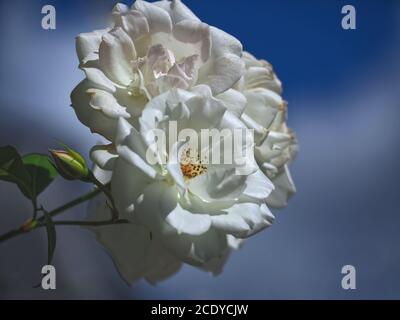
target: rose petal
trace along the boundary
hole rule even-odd
[[[243,192],[243,197],[250,197],[251,199],[255,199],[263,201],[267,198],[274,189],[274,185],[265,175],[261,170],[257,170],[257,171],[250,175],[246,179],[246,187]]]
[[[125,11],[117,11],[113,12],[113,18],[115,22],[115,27],[121,27],[134,41],[141,37],[145,36],[150,31],[148,22],[146,18],[140,11],[134,10],[127,10]]]
[[[187,234],[196,236],[203,234],[209,230],[211,226],[211,219],[209,215],[192,213],[184,209],[177,202],[175,207],[166,217],[166,221],[173,227],[177,230],[178,234]]]
[[[281,172],[272,180],[275,186],[275,190],[271,193],[267,199],[267,204],[272,207],[277,208],[281,208],[287,206],[288,199],[296,192],[296,188],[293,181],[289,170],[287,165],[285,165]]]
[[[273,216],[265,205],[266,204],[261,205],[254,203],[240,203],[234,205],[225,211],[228,213],[224,215],[216,215],[212,216],[213,227],[239,238],[246,238],[271,225],[273,221]]]
[[[200,68],[199,73],[199,83],[203,83],[209,85],[215,95],[223,92],[230,88],[242,77],[244,70],[244,63],[241,59],[242,51],[242,46],[240,42],[232,36],[214,27],[210,27],[212,48],[211,49],[211,56],[205,65]]]
[[[222,101],[227,109],[231,112],[237,117],[240,118],[240,117],[245,109],[247,101],[245,96],[240,92],[236,90],[232,89],[230,89],[218,95],[217,96],[218,99],[222,100]]]
[[[198,22],[191,20],[182,20],[174,26],[173,31],[172,31],[175,38],[183,43],[187,46],[194,44],[193,50],[193,54],[185,54],[187,56],[195,54],[199,54],[203,63],[209,59],[211,52],[211,40],[210,27],[206,24]]]
[[[195,266],[203,266],[214,259],[223,257],[223,256],[227,249],[227,240],[226,235],[213,228],[211,228],[205,233],[199,236],[192,236],[183,234],[178,236],[176,235],[167,236],[163,237],[163,246],[169,250],[173,254],[182,261]]]
[[[148,22],[149,28],[151,33],[164,32],[169,33],[172,29],[172,22],[168,12],[158,6],[148,2],[140,0],[136,0],[132,7],[134,9],[142,13],[146,18]]]
[[[244,94],[247,100],[247,104],[244,113],[259,124],[265,128],[269,128],[271,124],[275,119],[277,114],[280,109],[284,108],[284,103],[281,97],[276,93],[270,90],[266,89],[259,89],[252,91],[246,91]]]
[[[122,28],[117,27],[117,28],[103,35],[99,50],[99,59],[100,67],[107,76],[113,81],[122,85],[129,85],[133,79],[132,61],[136,58],[136,53],[134,45],[129,36],[124,32]]]
[[[115,162],[115,161],[118,157],[118,155],[111,145],[95,145],[90,151],[90,157],[93,162],[102,169],[105,170],[113,170]]]
[[[171,1],[165,0],[161,1],[157,1],[152,4],[159,6],[169,13],[172,19],[173,23],[177,23],[183,20],[187,19],[199,22],[200,21],[194,13],[184,4],[179,0],[173,0]]]
[[[108,29],[101,30],[97,30],[89,33],[83,33],[79,34],[76,38],[76,49],[79,60],[82,67],[89,61],[98,60],[98,52],[100,44],[102,40],[102,36],[110,30]]]
[[[179,270],[180,263],[162,247],[157,239],[153,239],[148,229],[142,226],[134,224],[121,224],[117,225],[88,227],[87,228],[95,233],[97,239],[109,253],[113,259],[121,275],[127,283],[131,284],[143,277],[154,283],[164,279]],[[99,196],[91,201],[89,209],[90,221],[97,221],[109,219],[110,213],[104,196]]]
[[[126,108],[118,104],[118,103],[114,96],[110,93],[106,91],[92,88],[86,91],[90,96],[90,100],[89,104],[93,109],[101,111],[105,116],[116,119],[120,117],[127,118],[131,118],[130,114],[126,110]]]
[[[72,106],[79,120],[85,125],[90,128],[92,132],[99,133],[111,141],[114,137],[117,126],[117,120],[106,116],[100,109],[94,109],[90,104],[91,97],[87,94],[87,90],[96,86],[88,80],[84,79],[71,93],[71,98]]]
[[[95,68],[82,68],[82,69],[85,73],[88,80],[95,84],[96,88],[97,88],[113,93],[116,91],[116,88],[112,81],[105,76],[103,72],[99,69]]]

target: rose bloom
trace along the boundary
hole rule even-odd
[[[196,85],[201,84],[208,85],[215,96],[233,87],[243,74],[244,64],[241,59],[242,45],[237,39],[218,29],[201,22],[181,1],[160,1],[152,3],[138,0],[130,8],[123,4],[117,4],[112,11],[113,26],[105,29],[79,35],[76,40],[76,48],[80,63],[79,67],[85,72],[86,77],[71,93],[72,105],[80,121],[94,132],[99,133],[110,140],[114,139],[118,118],[123,117],[134,126],[146,103],[156,96],[173,88],[189,90]],[[224,95],[235,95],[231,91]]]
[[[81,34],[77,37],[76,46],[81,68],[87,77],[71,92],[72,105],[80,121],[92,131],[105,137],[111,144],[94,147],[91,152],[96,177],[104,183],[111,183],[112,194],[120,216],[132,223],[90,228],[113,258],[123,278],[130,283],[143,277],[152,283],[165,279],[178,271],[183,262],[216,274],[220,272],[232,249],[237,249],[246,238],[271,225],[274,218],[267,206],[283,207],[295,190],[288,168],[297,150],[297,143],[293,133],[286,127],[287,105],[281,96],[281,84],[269,64],[242,52],[242,44],[229,34],[203,23],[180,1],[161,1],[150,3],[138,0],[131,7],[121,4],[115,6],[112,13],[112,26],[107,29]],[[199,162],[199,151],[185,141],[176,141],[171,148],[163,148],[149,132],[156,129],[170,136],[170,121],[176,121],[178,131],[190,129],[197,133],[204,129],[227,130],[232,133],[236,129],[253,129],[255,133],[240,140],[233,139],[234,144],[245,156],[234,155],[234,162],[218,164]],[[102,195],[91,202],[89,220],[103,220],[110,218],[110,208]],[[208,151],[210,158],[222,143],[213,141]],[[236,160],[245,160],[240,166]],[[149,160],[149,150],[153,161]]]
[[[227,109],[222,101],[212,96],[209,86],[197,86],[191,92],[175,89],[150,100],[139,119],[138,129],[134,128],[124,119],[120,117],[114,146],[95,146],[91,154],[93,160],[101,169],[112,171],[111,187],[114,200],[121,217],[132,221],[132,226],[117,226],[94,228],[99,240],[109,251],[114,258],[121,273],[127,281],[131,282],[142,276],[153,282],[168,276],[170,272],[160,274],[154,270],[153,266],[163,265],[162,271],[176,271],[181,262],[183,262],[218,273],[231,249],[237,247],[239,240],[246,238],[271,225],[274,219],[266,204],[266,200],[273,189],[273,185],[258,167],[253,155],[254,143],[252,135],[243,135],[242,139],[231,139],[241,155],[246,155],[241,163],[229,163],[199,162],[198,157],[192,157],[189,151],[191,145],[187,142],[177,141],[170,150],[159,148],[154,137],[148,135],[151,130],[160,129],[168,135],[172,134],[166,125],[171,121],[176,121],[178,129],[191,129],[200,136],[201,130],[212,128],[220,130],[226,129],[228,134],[224,136],[224,143],[228,140],[227,136],[237,129],[246,127],[237,116]],[[168,161],[151,163],[147,154],[149,148],[153,151],[156,159],[161,159],[166,151]],[[208,151],[210,160],[222,140],[216,140]],[[90,219],[104,219],[105,213],[97,208]],[[104,204],[97,204],[101,208],[105,208]],[[147,263],[151,266],[148,268],[142,265]],[[118,240],[122,237],[123,246]]]

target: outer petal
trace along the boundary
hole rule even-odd
[[[198,22],[191,20],[183,20],[176,24],[173,29],[173,34],[176,39],[186,44],[186,46],[194,44],[194,53],[198,53],[202,61],[205,62],[209,59],[211,52],[211,42],[210,27],[206,24]]]
[[[160,1],[159,1],[152,3],[162,8],[169,13],[174,24],[186,19],[195,21],[199,22],[200,21],[196,15],[185,5],[179,0],[173,0],[171,1],[166,0]]]
[[[118,103],[114,96],[109,92],[97,89],[89,89],[85,92],[90,95],[90,100],[89,104],[93,109],[101,111],[105,116],[115,119],[117,119],[120,117],[127,118],[131,118],[130,114],[126,110],[126,108],[118,104]]]
[[[265,204],[247,203],[240,203],[234,205],[228,209],[226,215],[218,215],[212,216],[213,227],[239,238],[245,238],[250,236],[271,225],[274,219],[273,215],[269,211]]]
[[[245,241],[244,239],[240,239],[236,238],[233,236],[228,234],[227,236],[227,240],[229,248],[232,249],[236,250],[240,249]]]
[[[90,128],[92,132],[98,133],[110,140],[114,139],[115,132],[117,125],[117,120],[106,116],[101,110],[92,108],[90,105],[91,96],[87,94],[87,90],[95,86],[89,81],[85,79],[72,91],[71,96],[72,107],[73,107],[79,120],[85,125]]]
[[[102,169],[105,170],[112,171],[114,167],[115,161],[118,157],[118,156],[112,146],[113,145],[97,145],[92,148],[90,152],[90,157],[93,162]]]
[[[260,143],[261,144],[255,147],[255,155],[258,161],[263,162],[269,162],[273,159],[276,159],[284,153],[285,149],[289,147],[292,144],[293,140],[292,136],[290,134],[279,132],[274,131],[270,131],[268,135],[265,140]],[[279,164],[286,161],[290,160],[290,153],[285,158],[281,160]]]
[[[103,30],[98,30],[88,33],[83,33],[79,34],[76,38],[76,49],[79,60],[81,66],[85,65],[88,61],[97,60],[98,58],[98,52],[100,44],[102,40],[102,36],[110,30],[105,29]]]
[[[267,204],[272,207],[277,208],[281,208],[286,206],[289,198],[296,192],[296,188],[293,181],[289,170],[287,165],[285,165],[281,172],[272,180],[275,186],[275,190],[271,193],[267,200]]]
[[[257,89],[259,90],[247,91],[244,94],[247,100],[246,110],[243,112],[248,116],[259,124],[265,128],[268,128],[274,120],[279,110],[285,108],[284,102],[280,96],[276,93],[270,90],[266,89]]]
[[[210,272],[215,276],[221,274],[226,263],[227,262],[230,255],[231,251],[232,250],[228,249],[222,254],[222,256],[217,257],[210,260],[203,265],[201,269],[205,271]]]
[[[106,184],[110,182],[112,177],[112,171],[109,171],[101,169],[99,166],[95,165],[94,165],[92,169],[92,171],[94,175],[101,183]]]
[[[209,230],[211,226],[211,219],[209,215],[205,214],[196,214],[182,208],[179,203],[176,203],[176,207],[166,216],[166,221],[177,230],[178,234],[187,234],[196,236],[203,234]]]
[[[97,88],[113,93],[117,90],[113,82],[108,78],[106,76],[100,69],[91,67],[86,67],[88,68],[82,68],[86,75],[86,78],[94,84],[96,88]]]
[[[281,83],[272,70],[272,66],[269,65],[265,67],[251,67],[246,71],[244,76],[245,88],[247,89],[260,88],[264,88],[272,90],[278,94],[282,94],[282,88]]]
[[[161,242],[154,238],[153,244],[158,249],[153,251],[154,258],[145,277],[146,280],[153,285],[168,278],[180,270],[182,263],[181,261],[177,259],[162,246]]]
[[[99,48],[99,61],[100,67],[107,76],[113,81],[122,85],[129,85],[133,78],[132,62],[136,57],[136,53],[134,45],[130,37],[122,30],[124,29],[118,27],[110,32],[103,35],[102,41]]]
[[[212,44],[211,57],[207,63],[199,71],[199,83],[208,84],[216,95],[225,91],[230,88],[242,77],[244,69],[244,63],[241,59],[242,51],[242,45],[238,40],[221,30],[211,26],[211,42]]]
[[[228,248],[226,235],[213,228],[211,228],[205,233],[199,236],[182,235],[176,236],[177,235],[164,236],[161,241],[164,247],[170,251],[175,256],[182,261],[195,266],[203,266],[214,259],[223,257],[224,254]]]
[[[152,181],[149,177],[136,167],[132,166],[119,157],[115,162],[111,185],[112,194],[119,213],[134,221],[135,221],[134,211],[136,208],[137,202],[147,185],[149,185]]]
[[[136,0],[132,7],[134,9],[142,13],[146,18],[148,22],[150,31],[151,33],[164,32],[169,33],[172,29],[172,22],[168,12],[158,6],[148,2],[140,0]]]
[[[245,109],[247,101],[245,96],[241,93],[239,91],[232,89],[230,89],[218,95],[217,98],[221,100],[227,109],[231,112],[237,117],[240,118],[240,117]]]
[[[112,257],[122,277],[130,284],[139,279],[145,277],[153,283],[162,280],[176,272],[180,268],[180,263],[167,252],[163,248],[157,240],[153,239],[148,229],[142,226],[130,224],[124,225],[116,225],[100,227],[89,227],[96,235],[97,240],[102,244]],[[89,207],[90,221],[103,220],[108,219],[110,214],[107,204],[106,206],[104,195],[93,199]]]
[[[146,145],[139,132],[133,127],[125,120],[123,118],[119,118],[117,133],[115,140],[116,142],[116,149],[119,156],[129,164],[134,167],[140,170],[144,174],[148,176],[149,178],[154,179],[158,177],[158,173],[146,160]]]
[[[242,194],[244,197],[248,197],[252,199],[256,199],[262,201],[266,199],[274,189],[274,185],[265,175],[261,170],[257,170],[257,171],[247,177],[246,182],[246,187]]]
[[[244,61],[247,69],[245,73],[243,81],[244,89],[249,89],[259,87],[261,87],[275,91],[278,94],[282,94],[282,86],[281,82],[278,78],[274,72],[271,64],[264,60],[257,60],[254,56],[247,52],[243,52],[242,60]]]
[[[144,36],[150,32],[148,21],[145,16],[140,12],[136,10],[130,10],[126,8],[125,10],[116,10],[118,4],[113,11],[113,18],[115,22],[115,26],[120,27],[134,40]]]

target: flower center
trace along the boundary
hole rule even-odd
[[[186,180],[188,180],[196,177],[204,173],[206,173],[208,168],[206,164],[204,164],[200,158],[199,154],[197,152],[193,152],[190,148],[188,148],[183,152],[182,153],[180,159],[180,167],[183,175]]]

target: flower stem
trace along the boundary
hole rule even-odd
[[[91,199],[103,191],[97,188],[77,198],[53,210],[49,212],[49,217],[53,217],[75,206],[87,201]],[[0,235],[0,243],[15,237],[22,234],[30,232],[32,230],[44,225],[44,217],[37,219],[38,223],[35,227],[28,231],[22,229],[22,227],[8,232],[4,234]]]
[[[110,202],[111,206],[110,205],[111,212],[111,216],[114,221],[118,220],[119,216],[118,212],[116,209],[115,205],[114,200],[111,193],[109,188],[110,184],[104,185],[98,180],[92,172],[90,172],[89,179],[104,193]]]
[[[102,192],[103,191],[98,188],[97,188],[93,190],[84,195],[81,196],[63,205],[49,212],[49,217],[53,217],[73,207],[89,200],[93,198]]]
[[[4,241],[8,240],[17,236],[21,234],[26,233],[21,229],[17,229],[10,231],[0,236],[0,243]]]
[[[70,220],[60,221],[54,221],[54,225],[58,225],[75,226],[73,225],[80,226],[102,226],[118,224],[126,224],[130,223],[129,221],[124,219],[119,219],[121,220],[114,220],[94,221],[74,221]]]

